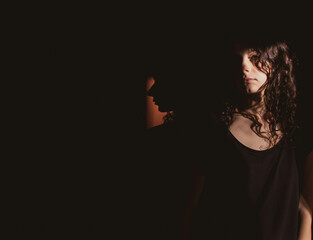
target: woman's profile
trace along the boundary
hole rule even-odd
[[[294,133],[297,128],[296,119],[296,103],[295,58],[287,43],[283,41],[241,41],[233,45],[231,64],[236,85],[238,90],[234,96],[229,98],[222,113],[218,116],[211,117],[206,123],[204,128],[199,129],[195,135],[200,141],[193,143],[193,149],[198,153],[194,158],[194,184],[185,219],[185,239],[211,239],[298,240],[311,239],[311,210],[300,192],[299,183],[299,176],[294,147]]]

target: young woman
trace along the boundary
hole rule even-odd
[[[187,211],[185,220],[192,215],[190,228],[189,239],[225,239],[282,240],[311,239],[311,210],[302,195],[300,202],[299,176],[293,141],[293,134],[296,127],[295,119],[296,107],[296,89],[294,69],[294,58],[286,42],[272,41],[265,42],[243,42],[235,45],[234,51],[235,55],[232,61],[235,70],[236,82],[239,92],[226,107],[220,118],[210,118],[206,125],[206,129],[199,129],[200,135],[195,136],[202,141],[195,141],[194,149],[198,154],[194,166],[196,174],[194,178],[194,192],[189,202],[190,207]],[[186,221],[185,230],[188,229]]]

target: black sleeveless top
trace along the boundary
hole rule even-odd
[[[202,195],[192,218],[191,232],[190,239],[228,239],[271,240],[297,240],[299,191],[298,170],[293,146],[284,138],[277,144],[268,150],[260,151],[251,149],[239,142],[223,124],[216,124],[200,134],[206,139],[194,144],[197,153],[196,158],[198,170],[206,177]]]

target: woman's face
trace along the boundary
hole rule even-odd
[[[261,86],[267,81],[267,77],[266,73],[259,70],[251,61],[251,57],[256,53],[253,52],[245,51],[241,53],[242,59],[241,65],[243,77],[242,79],[244,88],[247,94],[253,94],[258,92]]]

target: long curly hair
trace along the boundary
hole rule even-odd
[[[269,41],[265,42],[247,42],[236,46],[242,49],[253,53],[250,58],[250,61],[261,71],[267,74],[267,80],[263,86],[259,89],[259,92],[264,90],[263,100],[258,103],[259,105],[264,104],[265,112],[263,118],[269,125],[270,134],[268,135],[261,131],[262,124],[258,121],[258,117],[254,114],[245,110],[244,105],[244,94],[243,92],[236,96],[230,101],[226,102],[226,107],[221,116],[221,120],[229,127],[233,121],[233,117],[235,113],[239,113],[252,121],[250,127],[258,136],[267,140],[272,147],[275,144],[279,138],[278,131],[280,131],[284,137],[292,141],[292,137],[293,133],[296,128],[295,116],[296,114],[296,96],[297,94],[295,78],[295,67],[297,62],[296,56],[291,52],[290,48],[285,41]]]

